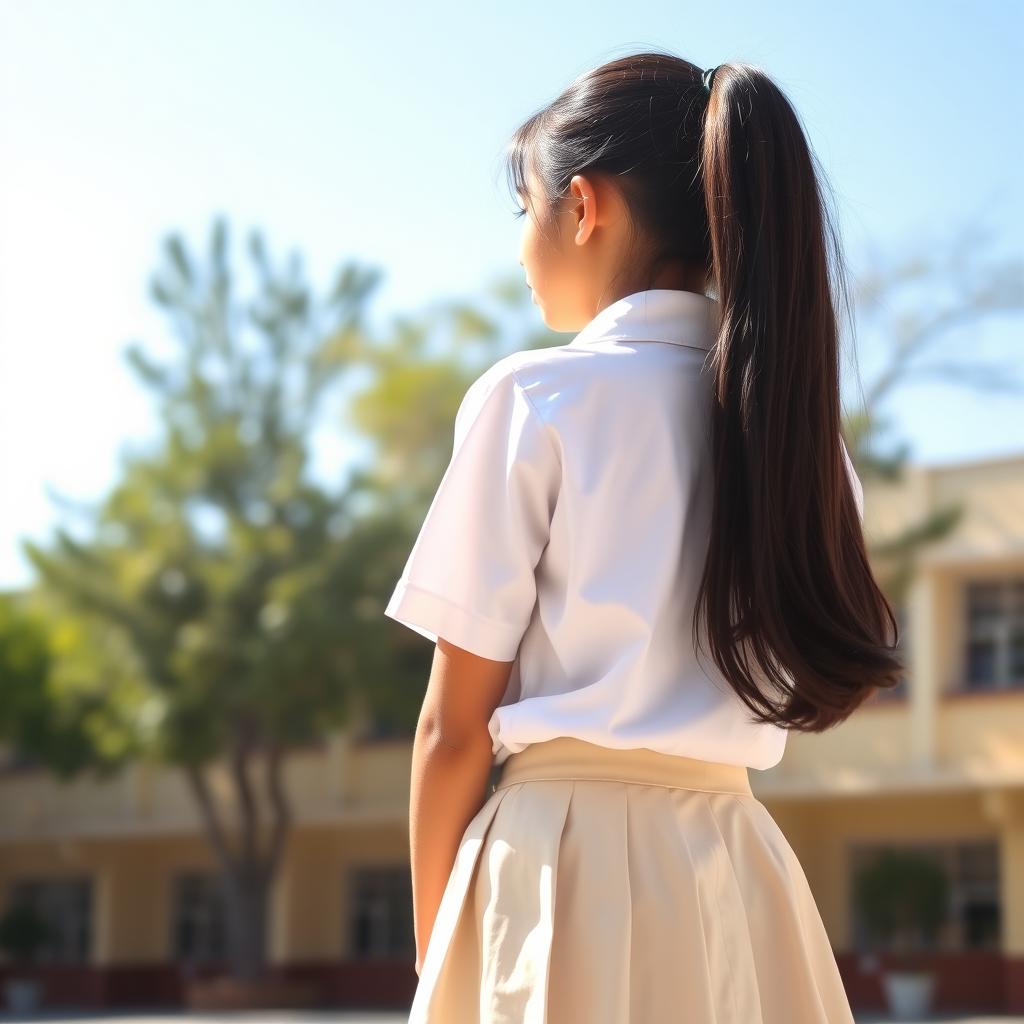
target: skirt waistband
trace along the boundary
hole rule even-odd
[[[495,790],[528,780],[559,779],[590,779],[641,783],[689,789],[752,795],[747,767],[671,754],[646,748],[611,748],[568,735],[528,744],[523,750],[510,754],[500,767]]]

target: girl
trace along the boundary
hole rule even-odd
[[[516,131],[508,151],[510,176],[526,219],[519,258],[546,325],[575,335],[568,344],[507,355],[473,381],[456,415],[452,456],[385,613],[437,643],[414,745],[410,829],[418,976],[410,1024],[851,1024],[853,1018],[826,931],[799,860],[764,804],[752,795],[747,771],[778,764],[790,729],[819,733],[845,720],[874,690],[897,683],[896,620],[872,575],[862,533],[863,493],[840,432],[836,247],[806,139],[791,105],[768,76],[747,64],[724,64],[706,72],[671,53],[647,52],[616,59],[584,74]]]

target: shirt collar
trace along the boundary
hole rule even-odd
[[[689,291],[670,289],[649,289],[632,293],[613,302],[598,312],[569,343],[573,348],[604,341],[660,341],[708,350],[714,345],[718,320],[718,302],[708,296]]]

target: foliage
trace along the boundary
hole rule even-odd
[[[266,896],[280,861],[293,816],[283,768],[288,757],[326,742],[334,732],[380,721],[410,732],[419,710],[431,648],[383,616],[384,604],[398,578],[426,496],[436,484],[451,444],[451,419],[470,378],[494,358],[498,321],[462,305],[442,307],[418,324],[400,318],[384,344],[370,334],[364,308],[379,275],[346,265],[323,301],[316,300],[295,255],[282,270],[274,266],[259,232],[248,238],[255,296],[243,302],[230,264],[227,225],[216,221],[204,262],[176,235],[169,236],[151,293],[168,317],[177,350],[162,360],[135,342],[126,352],[128,363],[156,403],[161,431],[153,441],[123,455],[120,479],[95,508],[77,507],[86,527],[77,535],[61,526],[51,546],[25,543],[40,585],[21,602],[8,602],[0,632],[6,717],[0,727],[22,752],[66,777],[88,770],[106,774],[141,756],[182,770],[224,876],[232,964],[238,977],[254,977],[265,968]],[[316,427],[325,404],[356,369],[370,380],[348,405],[350,424],[369,441],[370,458],[335,489],[326,488],[311,475]],[[455,339],[455,350],[431,348],[431,337],[443,331]]]
[[[349,366],[337,342],[359,336],[363,301],[377,277],[345,268],[325,303],[316,302],[295,258],[281,273],[272,266],[259,233],[249,239],[257,293],[247,304],[234,295],[225,223],[214,224],[206,265],[192,256],[179,236],[171,236],[151,291],[171,322],[179,351],[162,362],[134,343],[127,360],[157,403],[161,433],[148,447],[125,455],[119,481],[88,516],[84,537],[61,527],[51,548],[25,544],[41,582],[29,604],[49,628],[11,617],[3,646],[18,669],[8,683],[21,697],[6,729],[29,754],[64,773],[113,770],[133,757],[146,756],[183,770],[227,884],[234,965],[239,976],[253,976],[263,970],[265,897],[280,860],[293,815],[284,781],[284,760],[358,718],[360,699],[389,668],[378,599],[389,536],[380,522],[357,515],[362,478],[331,491],[310,477],[312,433],[322,402]],[[227,777],[223,788],[211,781],[218,771]]]
[[[944,872],[932,859],[912,851],[889,850],[880,855],[877,860],[860,870],[854,879],[855,897],[869,929],[885,948],[900,952],[912,952],[928,948],[933,942],[948,912],[949,882]]]
[[[956,232],[945,244],[923,246],[901,257],[884,259],[876,254],[857,279],[853,295],[859,329],[877,341],[882,363],[864,387],[862,406],[846,418],[844,429],[853,462],[863,481],[876,480],[885,485],[903,478],[912,452],[904,440],[890,441],[894,423],[892,411],[903,389],[932,380],[984,391],[1022,393],[1024,383],[1014,362],[1006,366],[982,357],[976,344],[956,344],[954,358],[944,354],[950,340],[977,335],[989,319],[1019,315],[1024,309],[1024,261],[994,253],[987,230],[981,224],[972,224]],[[899,603],[917,572],[919,556],[926,548],[950,534],[965,511],[959,503],[944,503],[888,536],[872,538],[870,551],[876,572],[891,597]]]

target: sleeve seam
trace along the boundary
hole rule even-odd
[[[479,622],[497,630],[503,630],[510,634],[517,634],[517,627],[504,622],[486,617],[461,605],[445,595],[411,582],[403,578],[399,583],[405,588],[426,595],[447,605],[467,616]]]
[[[540,424],[549,445],[556,458],[561,473],[562,467],[561,455],[550,436],[548,422],[539,411],[530,395],[518,377],[517,372],[514,368],[510,373],[514,383],[523,396],[530,410]]]

